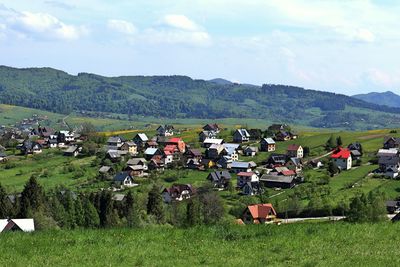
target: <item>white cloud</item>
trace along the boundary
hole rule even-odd
[[[107,25],[108,28],[115,31],[123,34],[132,35],[136,33],[137,31],[136,27],[130,22],[124,20],[112,19],[110,20],[108,20]]]
[[[21,12],[1,6],[0,13],[0,23],[6,26],[6,35],[13,35],[19,38],[41,39],[46,40],[52,39],[75,40],[85,35],[90,31],[84,26],[76,26],[71,24],[67,24],[61,21],[56,17],[47,13],[37,13],[26,11]]]
[[[388,88],[392,88],[400,85],[400,71],[397,71],[397,73],[392,73],[386,72],[376,68],[371,68],[364,73],[364,79],[369,83],[373,82],[372,83],[378,86],[382,86]]]
[[[159,43],[176,44],[183,44],[197,46],[208,46],[212,44],[212,39],[209,33],[206,31],[199,25],[187,17],[183,15],[171,14],[166,15],[153,27],[145,30],[142,36],[142,39],[147,42],[155,44]]]
[[[190,31],[170,30],[149,29],[144,33],[143,39],[148,42],[155,44],[159,43],[176,44],[186,44],[198,46],[207,46],[212,43],[210,35],[206,32],[202,31],[193,31],[195,32]]]
[[[196,31],[200,28],[195,22],[191,20],[187,17],[183,15],[175,14],[168,14],[170,15],[165,15],[162,22],[171,27],[172,27],[183,30],[190,31]]]
[[[356,33],[354,37],[355,37],[355,39],[363,42],[367,42],[370,43],[375,41],[375,35],[370,31],[366,29],[358,29]]]
[[[370,43],[376,41],[377,37],[374,33],[379,32],[379,37],[393,38],[394,33],[393,29],[398,28],[398,9],[394,8],[388,8],[384,6],[376,4],[369,0],[349,1],[334,0],[330,1],[283,0],[266,1],[266,5],[277,11],[277,19],[285,21],[284,25],[294,25],[303,27],[309,30],[316,30],[323,35],[333,37],[338,40],[337,36],[331,34],[337,34],[345,40]]]
[[[66,24],[62,22],[57,18],[49,14],[43,13],[34,13],[25,11],[20,13],[16,13],[14,18],[9,19],[12,28],[16,30],[21,31],[25,33],[30,37],[34,35],[39,36],[45,39],[52,38],[57,38],[67,40],[72,40],[79,39],[83,35],[87,34],[87,29],[84,27],[79,27],[71,25]]]

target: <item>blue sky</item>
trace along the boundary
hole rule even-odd
[[[373,91],[392,91],[400,93],[400,1],[388,0],[321,1],[311,0],[148,0],[34,0],[0,0],[0,64],[18,67],[36,67],[49,66],[75,74],[82,72],[91,72],[109,76],[128,75],[187,75],[195,78],[208,79],[220,77],[239,82],[256,84],[273,83],[296,85],[308,88],[343,93],[348,95]]]

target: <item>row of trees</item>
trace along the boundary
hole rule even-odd
[[[187,201],[175,202],[169,205],[164,204],[160,190],[161,189],[157,184],[153,184],[151,188],[134,194],[130,190],[122,201],[115,201],[111,192],[107,190],[97,192],[76,194],[64,188],[59,188],[45,192],[35,177],[31,177],[25,186],[19,198],[15,196],[15,201],[11,202],[4,188],[0,184],[0,218],[34,218],[37,229],[50,229],[59,228],[72,229],[76,228],[121,227],[139,227],[149,224],[169,224],[180,227],[191,226],[203,224],[218,224],[224,217],[224,205],[218,194],[206,186],[199,189],[197,195]]]

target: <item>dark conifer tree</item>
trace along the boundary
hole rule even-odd
[[[44,205],[44,192],[41,186],[39,185],[35,176],[32,176],[26,184],[21,194],[20,212],[19,216],[23,218],[27,217],[32,216],[34,212],[40,211],[43,209]]]
[[[96,209],[90,200],[86,197],[84,198],[83,199],[84,221],[84,227],[89,228],[94,228],[99,227],[100,223],[100,220],[99,215]]]
[[[164,210],[162,197],[160,193],[160,191],[157,185],[154,185],[150,191],[148,195],[147,209],[147,213],[150,215],[156,216],[155,217],[158,223],[164,223],[165,218],[165,214]]]
[[[12,205],[10,201],[7,196],[5,189],[3,188],[1,184],[0,185],[0,219],[3,219],[11,217],[13,214],[13,210]]]

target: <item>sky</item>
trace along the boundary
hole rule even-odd
[[[224,78],[235,82],[257,84],[284,84],[351,95],[373,91],[381,92],[386,91],[400,92],[400,1],[392,0],[167,0],[0,0],[0,65],[19,67],[52,67],[73,74],[87,72],[110,76],[133,75],[186,75],[198,79]]]

